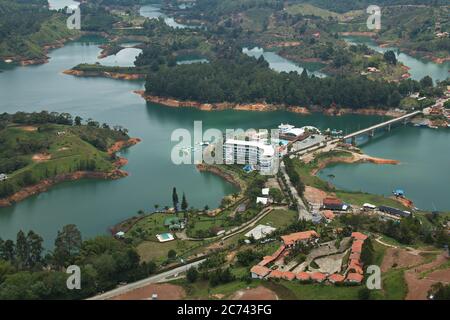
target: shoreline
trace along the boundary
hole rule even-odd
[[[80,35],[63,38],[53,43],[45,45],[41,47],[44,53],[44,56],[39,58],[32,58],[22,57],[18,55],[14,56],[4,56],[0,57],[3,61],[11,60],[10,64],[16,64],[20,66],[39,65],[48,63],[50,58],[47,54],[52,50],[64,47],[66,42],[73,41],[81,37],[81,33]]]
[[[222,111],[226,110],[245,111],[256,111],[260,112],[279,111],[285,111],[305,115],[309,115],[316,112],[321,112],[325,115],[330,116],[339,116],[348,114],[365,115],[375,115],[382,116],[397,117],[404,114],[404,113],[393,110],[387,110],[371,108],[354,109],[346,108],[331,108],[327,109],[320,107],[308,107],[280,105],[268,104],[263,102],[259,102],[243,104],[226,102],[214,103],[203,103],[196,101],[186,101],[174,99],[175,98],[154,96],[146,94],[144,90],[136,90],[133,92],[139,95],[148,102],[154,103],[174,108],[194,108],[203,111]]]
[[[229,183],[240,189],[240,191],[244,190],[244,188],[239,181],[235,179],[232,175],[226,172],[225,172],[218,167],[216,166],[210,165],[203,163],[199,164],[197,164],[196,167],[199,172],[209,172],[215,175],[220,177]]]
[[[68,181],[74,181],[84,179],[92,179],[115,180],[128,176],[128,173],[120,168],[128,163],[127,159],[122,157],[118,157],[113,163],[114,168],[107,172],[85,171],[77,171],[70,173],[56,175],[55,177],[44,179],[33,185],[25,187],[13,194],[5,198],[0,199],[0,208],[11,206],[31,196],[39,194],[48,191],[53,186],[60,183]],[[111,146],[108,150],[108,154],[113,155],[123,149],[133,146],[142,140],[138,138],[129,138],[128,140],[118,141]]]
[[[442,64],[446,62],[450,61],[450,57],[441,58],[434,55],[431,52],[419,51],[407,48],[401,45],[399,41],[383,41],[377,38],[376,39],[377,33],[373,32],[361,32],[356,31],[352,32],[339,32],[339,35],[346,37],[347,36],[366,37],[371,39],[377,43],[377,45],[383,48],[395,46],[399,50],[415,58],[422,59],[438,64]]]
[[[341,163],[353,164],[358,163],[386,164],[395,165],[400,164],[400,161],[391,159],[387,159],[369,156],[365,154],[361,154],[348,151],[353,155],[350,157],[331,157],[319,162],[317,167],[311,171],[312,176],[317,176],[318,172],[322,170],[332,164]]]
[[[78,77],[102,77],[121,80],[144,80],[146,76],[145,74],[131,73],[108,72],[106,71],[83,71],[70,69],[62,72],[62,73],[66,75],[70,75]]]
[[[382,165],[395,165],[400,164],[400,160],[389,159],[374,157],[368,155],[351,152],[353,156],[349,157],[332,157],[322,161],[318,163],[318,166],[310,172],[311,175],[316,177],[319,172],[327,167],[332,164],[343,163],[349,164],[366,163],[370,163]],[[402,205],[410,209],[414,209],[414,204],[412,200],[404,197],[399,197],[391,196],[387,197],[396,201]],[[334,187],[331,182],[324,180],[323,181]]]

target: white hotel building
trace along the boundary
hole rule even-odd
[[[273,145],[265,143],[261,141],[250,141],[231,139],[227,139],[223,145],[223,155],[225,164],[247,164],[254,165],[263,174],[274,174],[277,170],[278,159]]]

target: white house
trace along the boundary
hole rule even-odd
[[[1,175],[0,173],[0,181],[3,181],[8,179],[8,176],[6,174],[2,173]]]
[[[259,203],[260,203],[264,205],[267,205],[268,201],[268,198],[262,197],[257,197],[256,200],[257,205]]]

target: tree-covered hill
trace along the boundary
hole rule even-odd
[[[66,16],[60,13],[54,12],[48,9],[46,1],[39,0],[25,1],[0,0],[0,58],[4,59],[9,58],[18,61],[32,59],[45,59],[46,53],[44,46],[53,45],[58,42],[76,34],[73,30],[69,30],[66,25]]]

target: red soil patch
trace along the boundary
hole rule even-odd
[[[38,130],[38,128],[33,126],[23,126],[19,127],[21,130],[29,132],[33,132]]]
[[[278,300],[278,296],[271,290],[262,286],[258,286],[258,287],[250,289],[242,290],[237,291],[231,298],[233,300]]]
[[[326,192],[316,188],[308,186],[305,186],[305,189],[304,196],[308,202],[313,203],[322,203],[323,201],[328,195]]]
[[[388,248],[386,251],[381,267],[381,271],[385,272],[392,268],[396,268],[411,267],[419,264],[423,261],[423,257],[419,256],[420,255],[415,255],[403,249],[395,248]]]
[[[41,153],[33,155],[32,160],[35,162],[42,162],[47,161],[51,159],[51,155],[46,153]]]
[[[157,300],[178,300],[183,299],[186,295],[185,290],[180,286],[169,284],[150,284],[145,286],[128,292],[112,298],[112,300],[151,300],[153,293],[158,295]]]
[[[141,140],[138,138],[131,138],[127,140],[122,140],[115,143],[108,149],[108,154],[113,154],[119,151],[124,148],[134,145],[140,142]]]
[[[445,282],[450,280],[450,270],[448,269],[438,270],[434,271],[422,278],[421,273],[438,267],[447,261],[445,254],[441,254],[433,261],[429,263],[424,264],[406,271],[405,274],[405,278],[408,288],[408,293],[405,300],[423,300],[427,299],[427,294],[430,289],[432,285],[438,282]]]

